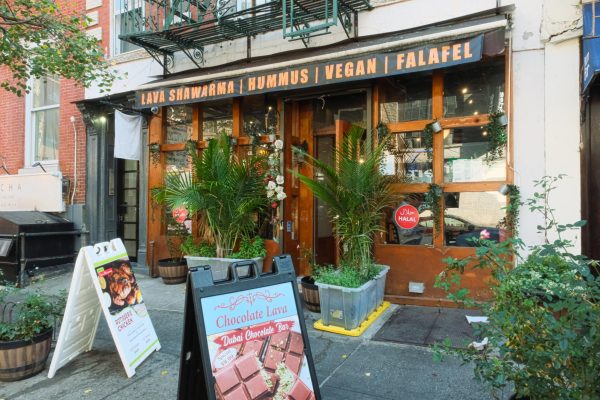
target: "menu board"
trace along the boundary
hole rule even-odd
[[[209,266],[190,271],[188,282],[178,398],[181,400],[203,398],[222,400],[257,400],[320,400],[319,390],[296,284],[294,271],[290,255],[274,257],[272,272],[258,275],[255,264],[251,262],[235,263],[229,267],[229,281],[214,283]],[[249,277],[238,278],[236,271],[239,267],[249,269]]]
[[[240,399],[315,399],[306,356],[304,352],[304,343],[301,331],[291,283],[284,283],[278,285],[202,299],[203,316],[205,325],[212,373],[215,379],[216,399],[223,400],[231,398]]]
[[[136,368],[153,352],[161,348],[143,299],[141,290],[133,271],[121,238],[110,241],[82,248],[78,255],[74,270],[64,315],[56,347],[49,371],[49,378],[53,377],[58,369],[65,365],[81,353],[91,350],[101,313],[104,315],[128,377],[134,376]]]

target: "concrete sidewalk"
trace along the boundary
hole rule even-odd
[[[375,341],[372,337],[399,306],[391,306],[382,317],[358,339],[314,330],[312,326],[317,314],[305,313],[311,347],[323,399],[330,400],[346,400],[395,399],[411,400],[456,399],[491,399],[489,392],[483,385],[475,381],[472,366],[462,366],[459,360],[446,359],[443,363],[434,362],[431,351],[423,346]],[[180,349],[182,336],[185,284],[175,285],[164,285],[160,279],[150,279],[143,269],[136,270],[136,275],[162,347],[160,351],[153,354],[140,366],[132,378],[127,378],[106,324],[102,317],[93,350],[76,358],[73,362],[59,370],[53,379],[47,379],[47,369],[38,375],[23,381],[0,384],[0,400],[29,400],[52,399],[76,400],[89,399],[135,399],[154,400],[175,399],[177,391]],[[54,291],[70,287],[71,273],[46,279],[42,284],[47,290]]]

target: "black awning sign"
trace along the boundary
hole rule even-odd
[[[223,400],[230,399],[299,399],[312,400],[320,398],[316,377],[294,276],[290,256],[280,256],[275,260],[274,273],[265,275],[252,274],[249,278],[239,278],[232,270],[230,275],[237,276],[232,281],[213,285],[209,267],[190,273],[185,329],[179,390],[179,399],[206,398]],[[190,295],[195,310],[190,309]],[[203,378],[204,384],[196,383]]]
[[[136,96],[136,107],[141,108],[156,106],[182,104],[232,97],[311,87],[322,85],[391,76],[446,67],[479,61],[481,59],[483,44],[483,34],[475,37],[444,44],[431,44],[411,49],[391,52],[368,54],[356,57],[268,71],[252,73],[227,79],[203,82],[186,86],[167,87],[137,91]]]

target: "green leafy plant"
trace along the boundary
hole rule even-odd
[[[199,214],[201,228],[200,237],[210,237],[215,243],[217,257],[228,257],[242,236],[248,235],[256,229],[256,214],[267,207],[267,199],[264,181],[266,166],[264,157],[255,155],[239,159],[229,145],[227,137],[223,132],[216,138],[210,140],[207,147],[200,155],[192,154],[192,173],[171,172],[166,175],[164,186],[153,192],[156,201],[172,208],[184,207],[192,216]]]
[[[4,282],[5,286],[0,289],[0,309],[5,314],[0,316],[0,341],[29,340],[39,334],[47,331],[54,326],[55,319],[61,317],[66,303],[66,291],[62,291],[57,295],[46,295],[39,290],[25,289],[18,289]],[[10,306],[12,312],[7,312]]]
[[[91,20],[83,14],[74,12],[65,6],[68,2],[57,2],[53,0],[13,0],[15,1],[0,1],[0,66],[7,68],[11,75],[0,82],[1,87],[20,96],[29,91],[28,81],[31,77],[42,78],[47,76],[58,75],[71,79],[86,87],[96,84],[102,91],[108,90],[117,76],[113,69],[106,61],[98,40],[87,33],[86,28]]]
[[[520,193],[518,186],[512,184],[508,184],[507,189],[508,203],[506,207],[505,206],[506,216],[502,220],[498,226],[506,228],[511,235],[514,236],[518,235],[519,211],[522,204]]]
[[[349,265],[342,265],[338,268],[332,265],[313,265],[313,278],[317,281],[322,283],[350,288],[356,288],[362,286],[367,281],[374,278],[380,271],[382,269],[374,264],[371,264],[361,270]]]
[[[549,202],[550,192],[555,189],[561,177],[545,177],[535,183],[541,189],[526,201],[531,212],[541,214],[545,222],[537,228],[545,239],[544,243],[526,248],[522,241],[514,237],[504,242],[497,243],[483,238],[476,239],[476,255],[462,259],[448,258],[443,261],[448,265],[435,284],[447,291],[451,299],[463,305],[480,307],[489,319],[489,324],[475,324],[475,335],[480,339],[487,338],[488,344],[480,348],[454,349],[447,343],[437,347],[436,355],[452,354],[460,356],[463,360],[474,364],[476,376],[489,384],[497,396],[498,390],[511,383],[518,397],[528,397],[532,399],[600,399],[600,387],[597,382],[600,371],[600,283],[598,263],[572,253],[573,243],[563,235],[584,225],[584,221],[563,225],[558,223]],[[467,289],[461,286],[462,274],[468,269],[481,269],[490,272],[491,302],[483,302],[473,298]],[[516,268],[513,261],[518,261]]]
[[[266,257],[267,252],[266,251],[265,244],[263,239],[259,237],[250,238],[250,237],[245,236],[241,238],[239,250],[236,252],[231,254],[232,258],[248,259],[257,258],[262,258]]]
[[[506,127],[501,122],[501,118],[505,115],[501,111],[490,113],[489,122],[485,128],[487,132],[487,137],[489,138],[488,145],[488,151],[486,154],[486,161],[488,164],[494,161],[501,159],[504,153],[507,142],[507,136]]]
[[[433,139],[434,133],[432,125],[435,121],[434,122],[427,124],[422,132],[422,144],[426,151],[427,159],[430,163],[433,158]]]
[[[203,242],[196,244],[192,235],[189,235],[181,245],[181,250],[184,255],[204,257],[216,257],[216,248],[214,244]]]
[[[320,161],[302,151],[298,150],[312,164],[319,175],[314,178],[290,171],[322,201],[329,206],[329,214],[334,222],[334,230],[341,243],[341,260],[340,264],[356,271],[363,281],[368,280],[373,263],[372,246],[375,233],[382,231],[382,222],[384,208],[394,203],[395,198],[391,190],[392,178],[382,175],[380,168],[388,138],[381,140],[376,147],[372,148],[363,142],[364,128],[352,126],[335,152],[333,167]]]
[[[435,229],[434,228],[434,232],[436,236],[440,234],[441,230],[441,217],[443,212],[442,208],[442,204],[441,200],[443,195],[443,190],[441,186],[436,184],[430,184],[428,191],[425,196],[423,207],[431,210],[433,220]]]

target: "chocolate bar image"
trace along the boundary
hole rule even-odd
[[[297,379],[291,389],[288,393],[288,400],[314,400],[315,398],[314,394],[311,389],[307,387],[301,379]]]
[[[285,331],[271,336],[269,342],[262,360],[265,369],[274,373],[278,365],[282,362],[296,375],[299,375],[304,357],[304,345],[302,336],[300,333],[292,331]]]
[[[215,382],[215,387],[217,394],[217,398],[221,400],[252,400],[272,398],[274,388],[276,385],[275,376],[269,375],[266,377],[261,372],[261,368],[255,355],[249,353],[235,360],[235,361],[214,374]]]

